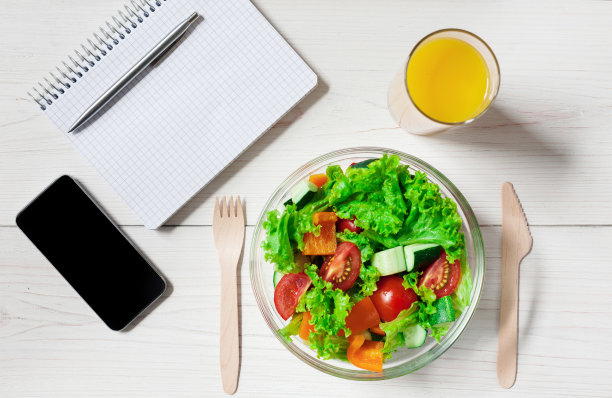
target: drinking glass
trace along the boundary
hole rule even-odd
[[[444,29],[432,33],[423,38],[415,45],[403,66],[392,81],[389,87],[388,96],[388,107],[392,116],[400,127],[411,133],[422,135],[438,133],[460,125],[464,125],[471,122],[483,114],[490,105],[498,93],[500,82],[500,73],[497,60],[491,48],[477,35],[461,29]],[[424,46],[440,39],[456,39],[469,45],[481,56],[487,75],[486,88],[481,103],[476,112],[463,120],[447,121],[439,120],[435,116],[429,115],[419,107],[411,94],[411,88],[408,81],[408,69],[415,52]],[[429,72],[435,76],[436,68],[432,68]]]

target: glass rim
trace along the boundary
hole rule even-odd
[[[414,46],[405,62],[403,78],[405,91],[410,101],[420,114],[432,121],[436,123],[448,126],[457,126],[470,123],[482,116],[493,102],[498,94],[501,81],[501,75],[498,61],[496,55],[488,44],[479,36],[469,31],[458,28],[445,28],[434,31],[428,34],[419,40]],[[447,32],[459,32],[471,36],[484,45],[490,53],[494,61],[498,77],[498,83],[493,96],[489,104],[483,110],[473,117],[464,121],[458,122],[446,122],[438,120],[426,114],[415,102],[410,94],[410,92],[406,76],[409,63],[416,49],[426,40],[433,36]]]
[[[258,218],[252,237],[249,262],[251,286],[260,311],[266,323],[277,339],[295,356],[307,364],[318,370],[336,377],[353,380],[381,380],[394,378],[411,373],[429,364],[438,358],[448,350],[465,330],[475,312],[479,302],[484,284],[485,270],[485,260],[484,243],[479,224],[473,211],[466,198],[450,180],[434,167],[419,158],[393,149],[378,147],[351,147],[330,152],[317,157],[304,164],[292,173],[279,185],[266,202]],[[258,253],[261,248],[261,241],[258,239],[261,233],[266,213],[270,208],[272,204],[280,200],[283,193],[283,188],[293,183],[300,174],[308,170],[314,165],[324,165],[340,156],[347,155],[376,154],[386,153],[400,156],[404,164],[408,164],[411,168],[417,167],[427,175],[439,180],[452,195],[453,199],[464,214],[466,226],[474,248],[475,262],[473,270],[473,287],[470,305],[458,319],[443,341],[433,347],[429,352],[431,356],[427,359],[423,354],[413,361],[412,366],[405,366],[410,362],[393,367],[385,369],[383,373],[374,373],[367,371],[346,369],[335,366],[323,360],[316,359],[306,354],[293,343],[287,342],[280,334],[272,318],[268,313],[266,300],[264,296],[261,276],[258,270]]]

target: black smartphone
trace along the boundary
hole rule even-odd
[[[166,288],[166,282],[130,242],[127,238],[74,179],[65,175],[55,181],[16,216],[16,224],[111,330],[122,330],[139,314],[161,296]]]

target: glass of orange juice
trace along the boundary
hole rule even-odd
[[[391,82],[388,93],[388,108],[399,126],[412,133],[423,135],[437,133],[453,127],[469,123],[484,113],[497,95],[500,82],[500,72],[496,57],[488,45],[479,37],[469,32],[458,29],[445,29],[431,33],[416,44],[403,67]]]

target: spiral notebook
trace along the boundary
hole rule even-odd
[[[317,85],[317,76],[248,0],[134,0],[110,20],[36,87],[32,97],[43,111],[113,188],[148,228],[155,230]],[[75,133],[67,134],[68,129],[86,108],[176,26],[194,11],[204,17],[154,66],[150,67],[127,86],[93,118]]]

